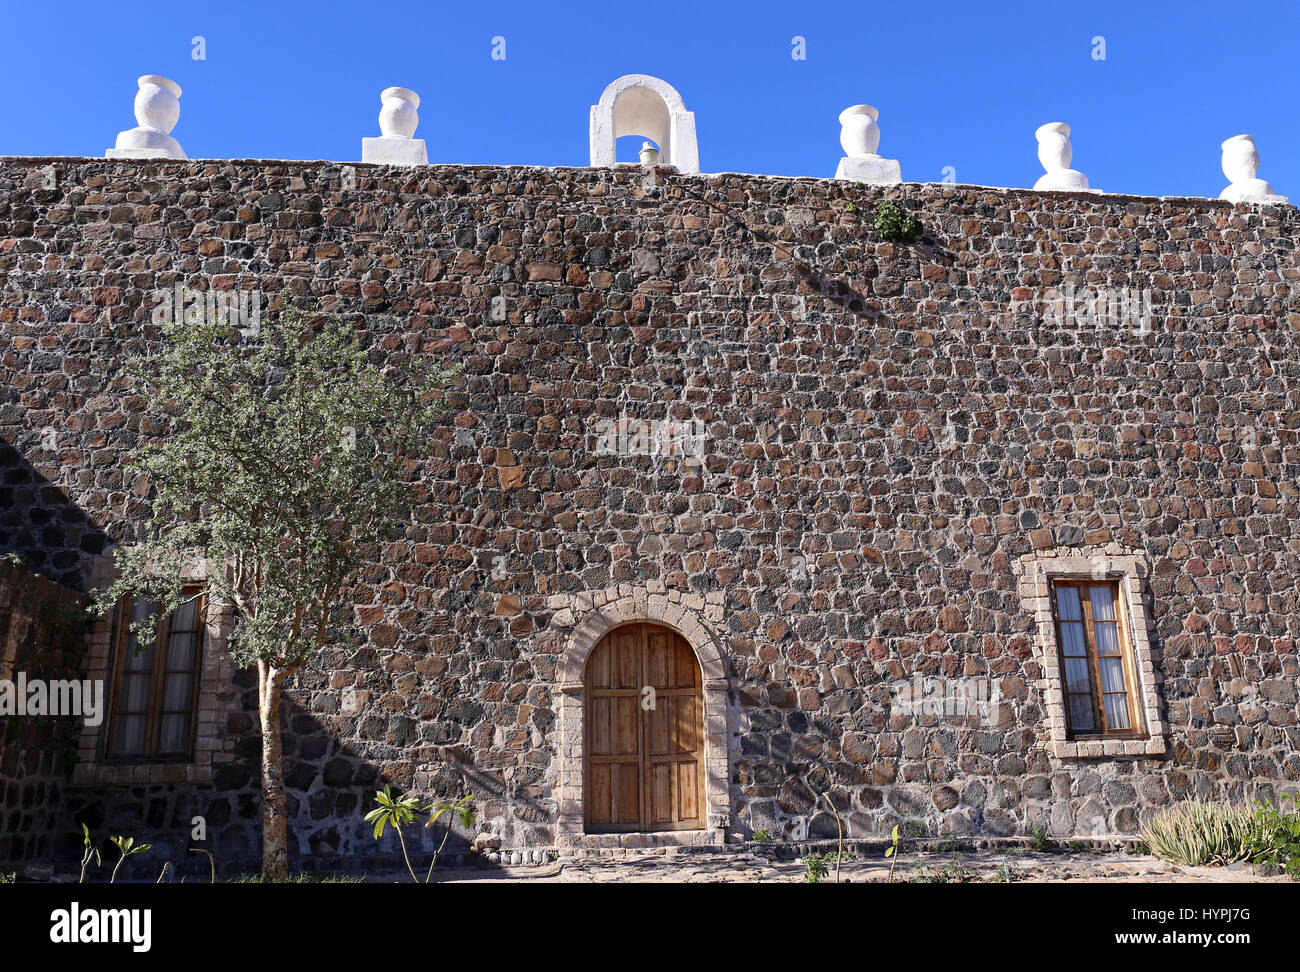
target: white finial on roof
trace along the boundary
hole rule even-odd
[[[1222,144],[1221,168],[1230,183],[1220,194],[1220,199],[1236,202],[1283,204],[1288,201],[1288,197],[1275,194],[1272,185],[1256,176],[1260,163],[1259,154],[1252,135],[1242,134],[1225,140]]]
[[[160,158],[185,160],[186,156],[177,140],[169,134],[179,118],[179,99],[182,89],[174,82],[157,74],[138,77],[138,91],[133,105],[138,127],[118,133],[114,148],[105,151],[105,158],[141,159]]]
[[[1069,167],[1072,160],[1072,146],[1070,142],[1070,126],[1059,121],[1040,126],[1035,133],[1038,143],[1038,157],[1046,172],[1034,184],[1034,190],[1055,190],[1101,192],[1091,188],[1087,177],[1081,172]]]
[[[901,182],[901,167],[898,160],[884,158],[877,154],[880,138],[880,129],[876,122],[879,116],[878,110],[871,105],[853,105],[839,114],[841,129],[840,142],[846,154],[840,161],[834,178],[869,184],[896,184]]]
[[[388,87],[381,92],[382,107],[379,115],[380,137],[362,137],[362,162],[392,165],[426,165],[428,160],[425,140],[413,138],[418,122],[419,95],[410,89],[399,87]]]

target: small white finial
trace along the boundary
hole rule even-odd
[[[410,89],[402,87],[388,87],[381,92],[382,107],[379,114],[380,138],[362,138],[362,163],[401,165],[427,165],[427,148],[424,140],[412,138],[418,125],[419,95]]]
[[[114,148],[106,151],[105,158],[155,158],[186,159],[179,143],[169,134],[179,118],[179,99],[182,90],[174,81],[158,75],[147,75],[137,78],[138,90],[133,104],[138,127],[119,133]]]
[[[855,105],[844,110],[839,116],[841,127],[840,142],[847,156],[851,158],[863,158],[875,156],[880,140],[880,130],[877,124],[879,114],[877,109],[869,105]]]
[[[658,164],[659,160],[659,151],[651,141],[644,141],[639,154],[640,161],[643,166],[654,166]]]
[[[1046,172],[1034,184],[1034,190],[1090,191],[1095,193],[1101,190],[1092,189],[1086,176],[1081,172],[1069,167],[1072,160],[1072,146],[1070,142],[1070,126],[1062,122],[1054,122],[1040,126],[1035,133],[1038,143],[1038,157]]]
[[[846,154],[838,165],[835,178],[870,184],[896,184],[901,182],[901,166],[897,160],[886,159],[877,154],[880,140],[880,131],[877,121],[879,114],[876,108],[870,105],[861,104],[851,106],[840,113],[839,120],[841,126],[840,143]]]
[[[1225,140],[1222,144],[1221,169],[1231,183],[1220,194],[1220,199],[1236,202],[1248,202],[1274,204],[1287,203],[1287,197],[1275,194],[1271,185],[1266,181],[1255,177],[1261,163],[1253,135],[1243,134]]]

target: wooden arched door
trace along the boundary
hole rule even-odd
[[[586,831],[593,833],[702,829],[704,754],[702,681],[699,665],[686,639],[668,628],[647,623],[633,623],[612,630],[595,646],[587,662],[585,684],[584,794]]]

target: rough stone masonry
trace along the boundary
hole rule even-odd
[[[156,431],[150,403],[128,394],[120,369],[125,358],[158,341],[152,295],[175,288],[261,291],[271,313],[283,288],[356,321],[378,363],[426,355],[463,365],[443,439],[423,463],[423,492],[400,541],[386,548],[349,593],[366,641],[331,649],[291,687],[285,747],[295,865],[363,859],[377,848],[361,818],[378,783],[448,795],[467,785],[507,849],[562,844],[576,793],[564,707],[581,704],[569,654],[616,616],[656,618],[688,634],[716,698],[707,730],[721,797],[711,796],[709,840],[766,828],[778,840],[834,835],[830,798],[853,838],[880,836],[901,820],[935,835],[1132,835],[1143,816],[1184,796],[1261,798],[1300,781],[1297,635],[1300,307],[1296,209],[1215,202],[910,184],[880,189],[827,180],[736,175],[682,176],[667,168],[383,167],[261,161],[171,162],[8,158],[0,166],[0,542],[53,580],[90,586],[112,544],[132,541],[146,511],[144,486],[122,461]],[[255,858],[259,839],[255,680],[234,671],[206,683],[195,768],[102,765],[88,746],[59,798],[72,856],[82,821],[136,835],[183,859],[193,815],[207,818],[211,846],[223,863]],[[1156,715],[1149,746],[1087,754],[1056,742],[1034,564],[1058,561],[1131,563]],[[697,421],[704,433],[701,459],[596,450],[600,422]],[[1001,700],[993,720],[899,706],[894,685],[919,677],[986,679]],[[877,240],[870,215],[890,198],[920,219],[914,243]],[[1146,325],[1100,310],[1126,289],[1150,302]],[[1101,298],[1063,315],[1048,308],[1066,289]]]

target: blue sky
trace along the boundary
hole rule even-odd
[[[804,3],[532,2],[379,4],[319,2],[124,3],[3,1],[7,40],[0,64],[0,154],[102,156],[120,130],[131,127],[136,76],[158,72],[184,88],[176,136],[191,158],[360,159],[360,138],[377,134],[378,91],[391,84],[411,87],[422,95],[420,130],[432,162],[586,165],[588,111],[608,82],[625,73],[657,74],[675,86],[696,116],[702,170],[830,177],[841,154],[837,114],[848,105],[867,102],[880,109],[881,155],[899,159],[906,181],[941,181],[949,165],[960,183],[1030,187],[1040,173],[1033,130],[1047,121],[1066,121],[1073,128],[1074,165],[1106,192],[1216,196],[1226,183],[1219,166],[1221,140],[1240,133],[1255,134],[1265,178],[1281,193],[1300,200],[1300,159],[1296,67],[1300,44],[1300,2],[1016,2],[1012,0]],[[791,58],[795,36],[805,38],[806,60]],[[490,57],[496,36],[505,37],[505,61]],[[1105,60],[1094,60],[1094,36],[1105,38]],[[204,38],[206,59],[193,59],[195,36]],[[620,159],[634,159],[635,145],[620,145]]]

